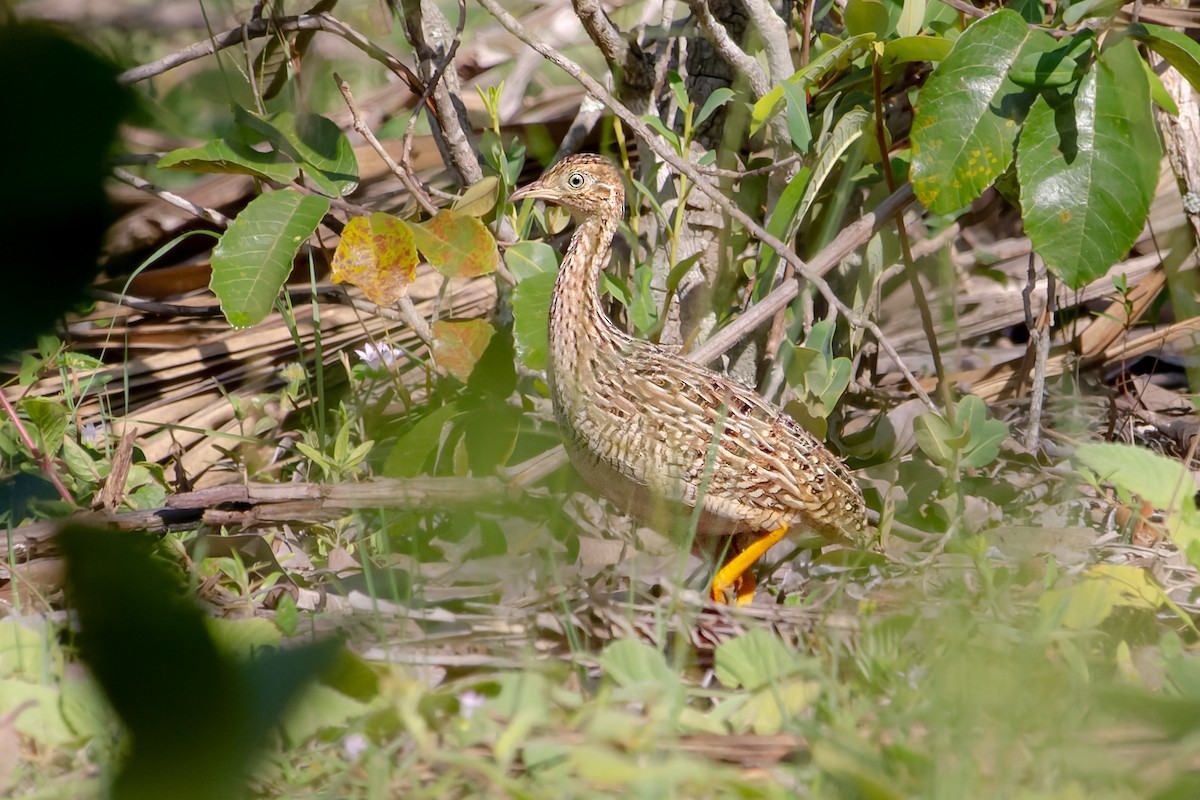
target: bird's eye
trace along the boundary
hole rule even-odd
[[[576,172],[570,175],[567,182],[570,187],[574,189],[582,188],[585,182],[585,179],[582,173]]]

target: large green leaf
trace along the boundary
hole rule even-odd
[[[334,197],[349,194],[358,186],[358,166],[350,142],[335,123],[317,114],[295,114],[285,111],[263,118],[238,109],[236,113],[237,120],[243,128],[254,132],[270,143],[281,153],[292,159],[304,169],[306,175],[326,193]]]
[[[920,201],[934,213],[949,213],[967,206],[1001,175],[1012,162],[1013,144],[1034,95],[1011,80],[1008,73],[1028,45],[1048,50],[1054,42],[1047,34],[1031,31],[1019,14],[1004,9],[975,23],[959,38],[950,54],[937,66],[919,95],[913,124],[911,182]]]
[[[541,369],[546,366],[548,349],[548,313],[556,275],[552,273],[539,273],[528,277],[519,283],[513,293],[512,306],[514,322],[514,336],[517,352],[523,364],[531,369]]]
[[[1200,44],[1184,33],[1159,25],[1136,23],[1130,26],[1129,31],[1137,40],[1144,42],[1182,74],[1196,90],[1200,92]]]
[[[1059,97],[1053,104],[1042,95],[1032,107],[1019,143],[1017,169],[1025,228],[1035,248],[1052,271],[1074,289],[1098,277],[1127,252],[1143,228],[1158,177],[1161,149],[1151,113],[1149,90],[1134,44],[1127,39],[1105,48],[1094,67],[1081,80],[1073,94]]]
[[[297,164],[284,160],[278,152],[260,152],[239,141],[214,140],[197,147],[176,149],[163,156],[156,165],[159,169],[173,169],[204,173],[222,173],[245,174],[282,183],[290,183],[299,175]]]
[[[290,273],[296,252],[314,231],[329,207],[329,199],[286,189],[259,196],[240,213],[222,236],[212,255],[212,277],[209,286],[219,300],[228,322],[238,328],[249,327],[261,321],[270,311],[277,295]]]

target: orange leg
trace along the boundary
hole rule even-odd
[[[717,571],[712,580],[709,596],[717,603],[726,603],[726,590],[733,587],[736,597],[736,605],[740,607],[752,603],[756,585],[756,580],[751,569],[752,565],[785,536],[789,527],[785,525],[760,537],[743,550],[730,559]]]

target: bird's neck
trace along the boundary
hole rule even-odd
[[[611,255],[612,241],[619,223],[621,209],[607,209],[602,213],[589,215],[580,220],[561,265],[552,296],[549,314],[549,357],[552,379],[561,385],[567,383],[584,386],[593,381],[604,368],[606,360],[620,351],[630,338],[614,326],[602,309],[597,283]]]

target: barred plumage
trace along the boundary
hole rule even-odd
[[[734,586],[740,604],[753,597],[753,576],[746,568],[790,528],[809,529],[831,539],[865,547],[869,540],[862,494],[842,462],[791,417],[737,381],[689,361],[668,348],[632,338],[615,327],[603,312],[596,284],[611,254],[611,243],[624,210],[624,188],[617,169],[604,157],[580,154],[561,161],[538,180],[515,193],[511,199],[540,198],[567,208],[578,222],[554,287],[549,316],[549,369],[554,409],[571,462],[590,484],[629,515],[656,527],[664,527],[702,505],[696,532],[698,547],[712,553],[718,537],[753,535],[751,544],[732,556],[713,580],[713,599],[724,599],[724,589]]]

